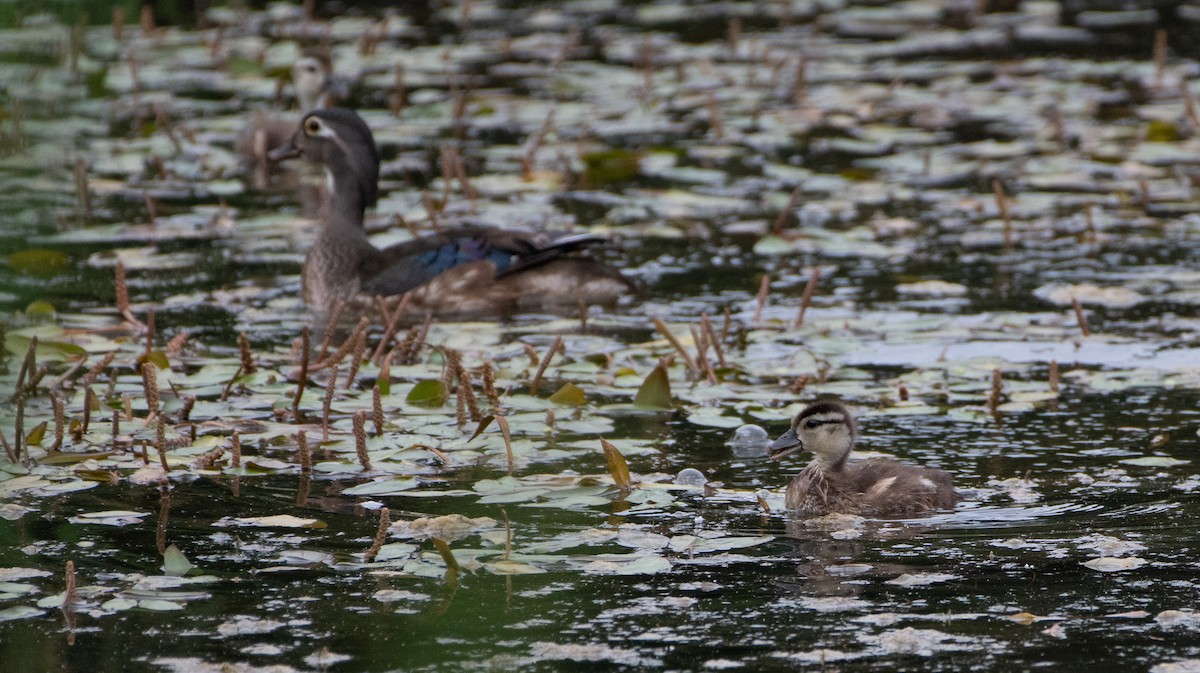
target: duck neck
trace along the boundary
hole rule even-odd
[[[326,167],[326,174],[329,199],[328,226],[340,232],[356,231],[365,236],[363,221],[366,207],[364,191],[358,183],[359,176],[352,170],[337,170],[332,167]]]
[[[846,465],[850,453],[849,449],[831,454],[819,454],[815,456],[809,465],[811,469],[825,473],[843,471]]]

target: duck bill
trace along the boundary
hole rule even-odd
[[[268,160],[275,162],[290,159],[298,156],[302,153],[300,149],[290,143],[273,149],[268,152],[267,156]]]
[[[767,456],[768,460],[778,460],[786,456],[803,449],[803,445],[797,436],[794,428],[787,431],[773,442],[768,448]]]

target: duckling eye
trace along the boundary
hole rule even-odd
[[[821,423],[815,419],[810,419],[805,422],[805,427],[811,429],[818,427]]]
[[[316,136],[321,130],[321,123],[315,118],[309,118],[305,123],[305,131],[308,136]]]

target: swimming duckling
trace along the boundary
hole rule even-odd
[[[334,75],[332,62],[327,53],[316,50],[306,50],[294,63],[291,69],[291,79],[298,108],[302,114],[313,110],[331,106],[334,100],[346,96],[345,82]],[[250,124],[240,134],[237,141],[237,151],[258,173],[265,169],[268,151],[288,143],[296,127],[296,117],[269,113],[263,110],[256,110]],[[265,182],[265,176],[257,175],[256,180]]]
[[[821,402],[807,407],[795,417],[791,429],[778,438],[769,448],[768,459],[776,460],[800,450],[809,450],[815,457],[793,480],[787,488],[785,502],[789,510],[806,517],[821,516],[833,513],[883,515],[913,514],[935,509],[951,509],[962,497],[953,488],[951,475],[942,470],[912,466],[888,459],[872,459],[851,463],[847,462],[855,442],[856,432],[852,415],[844,406],[831,402]]]
[[[300,156],[324,166],[329,185],[329,201],[326,222],[306,258],[302,278],[304,298],[311,306],[327,311],[342,300],[369,307],[373,297],[409,294],[409,310],[421,316],[426,312],[442,314],[497,313],[534,306],[610,303],[633,289],[632,283],[613,267],[584,257],[567,254],[602,239],[588,234],[555,237],[477,226],[459,226],[379,250],[368,239],[364,226],[364,210],[378,201],[379,155],[370,129],[356,112],[338,107],[306,114],[289,143],[270,152],[273,161]]]

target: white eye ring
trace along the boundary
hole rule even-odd
[[[312,137],[335,138],[336,134],[331,128],[316,117],[314,116],[306,119],[303,123],[303,128],[306,135]]]

